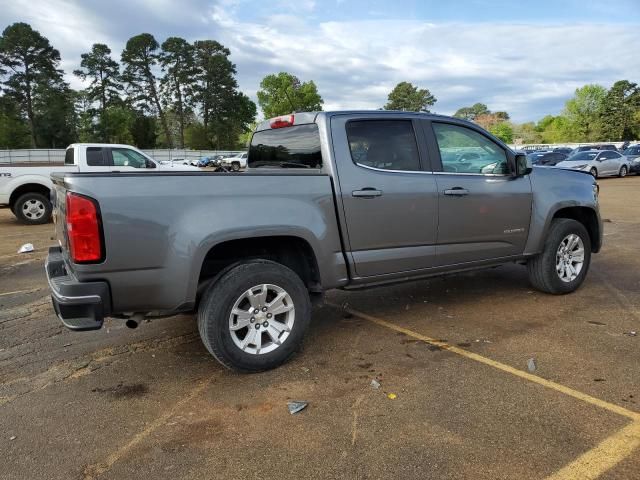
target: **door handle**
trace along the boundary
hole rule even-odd
[[[366,198],[370,198],[382,196],[383,192],[374,188],[370,187],[367,187],[360,190],[358,190],[352,191],[352,197]]]
[[[445,196],[446,195],[457,196],[464,196],[469,194],[468,190],[461,187],[453,187],[452,189],[448,189],[444,191]]]

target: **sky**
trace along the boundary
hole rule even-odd
[[[516,122],[535,121],[547,114],[558,114],[577,87],[596,82],[608,88],[618,79],[640,82],[640,0],[493,0],[261,0],[1,0],[0,28],[21,20],[41,32],[60,51],[67,81],[75,88],[82,88],[82,82],[70,73],[79,66],[81,53],[87,52],[93,43],[107,43],[117,60],[128,37],[145,32],[152,33],[160,43],[170,36],[181,36],[188,40],[215,39],[230,49],[241,90],[255,100],[262,77],[285,70],[304,80],[314,80],[324,101],[324,110],[382,108],[392,87],[404,80],[428,89],[438,100],[431,111],[452,115],[458,108],[482,101],[493,111],[507,111]]]

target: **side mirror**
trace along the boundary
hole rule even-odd
[[[527,175],[531,173],[533,168],[531,160],[526,155],[522,154],[516,154],[515,159],[515,176],[522,176]]]

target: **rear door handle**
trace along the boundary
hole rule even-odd
[[[444,193],[445,195],[458,196],[464,196],[469,194],[468,190],[461,187],[453,187],[453,188],[445,190]]]
[[[352,191],[352,197],[366,198],[370,198],[382,196],[383,192],[374,188],[368,187],[358,190]]]

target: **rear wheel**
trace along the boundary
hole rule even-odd
[[[12,210],[15,215],[22,223],[31,224],[44,224],[49,222],[52,214],[52,206],[50,200],[43,194],[35,192],[30,192],[22,195],[16,201]]]
[[[198,324],[201,338],[208,351],[221,363],[228,368],[245,372],[256,372],[274,368],[287,361],[299,347],[310,320],[311,309],[308,291],[299,276],[290,269],[280,264],[265,260],[255,260],[231,268],[208,287],[198,310]]]
[[[544,292],[554,294],[566,294],[574,291],[582,284],[589,268],[591,255],[591,245],[590,238],[586,229],[582,224],[572,219],[559,218],[552,221],[549,233],[542,253],[528,261],[527,266],[530,282],[537,289]]]
[[[627,167],[626,165],[623,165],[620,169],[618,176],[621,178],[626,176],[628,172]]]

